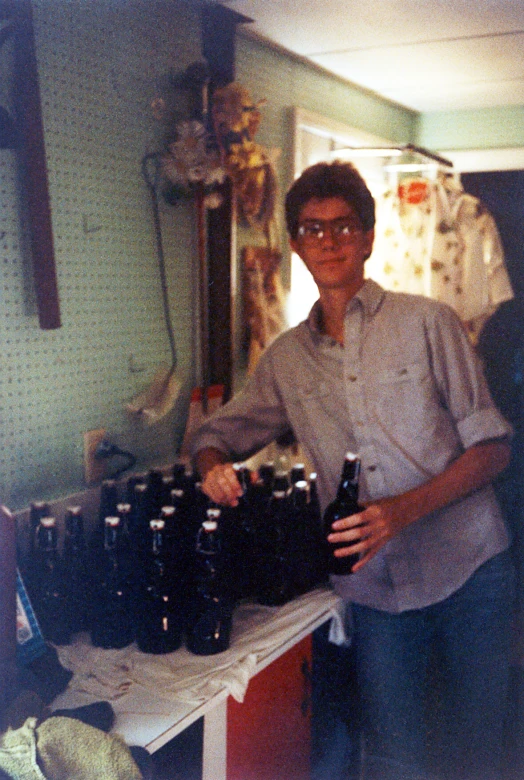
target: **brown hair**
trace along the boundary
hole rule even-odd
[[[307,168],[293,184],[287,194],[285,201],[285,213],[287,229],[292,239],[296,239],[299,225],[300,212],[307,202],[313,199],[325,199],[335,197],[340,197],[348,203],[355,211],[360,220],[364,233],[372,230],[375,223],[375,202],[364,180],[358,171],[351,163],[336,160],[330,163],[326,162],[318,163]]]

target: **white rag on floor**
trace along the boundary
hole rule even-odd
[[[140,692],[144,689],[167,701],[182,701],[199,705],[224,688],[237,702],[242,702],[249,680],[255,672],[257,663],[302,630],[308,627],[324,607],[339,628],[343,623],[344,606],[339,597],[328,587],[320,587],[280,607],[269,607],[243,602],[235,608],[230,648],[220,654],[209,656],[197,656],[182,648],[173,653],[165,655],[153,655],[142,653],[134,643],[120,650],[104,650],[91,646],[87,634],[79,634],[71,645],[57,647],[61,664],[75,673],[67,691],[81,694],[84,702],[103,699],[111,702]]]

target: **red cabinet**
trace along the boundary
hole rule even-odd
[[[311,672],[312,640],[310,634],[250,680],[244,701],[241,705],[230,697],[227,704],[227,780],[309,780],[310,773],[311,715]]]

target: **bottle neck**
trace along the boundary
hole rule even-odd
[[[360,472],[360,459],[355,457],[345,460],[342,472],[340,487],[346,487],[351,485],[354,489],[358,490],[358,484]]]
[[[76,510],[70,510],[66,517],[65,525],[66,535],[65,540],[68,546],[75,547],[82,546],[84,543],[84,530],[83,517],[80,509]]]
[[[341,482],[337,492],[337,500],[343,500],[358,501],[358,483],[349,480]]]
[[[104,548],[107,553],[114,554],[119,551],[120,531],[120,519],[117,517],[106,518],[104,533]]]
[[[57,550],[57,536],[56,529],[46,529],[39,534],[38,543],[39,549],[44,553],[55,553]]]
[[[85,547],[85,541],[83,532],[80,528],[76,528],[67,534],[64,540],[64,544],[65,548],[69,551],[83,551]]]
[[[163,552],[164,541],[163,538],[163,531],[158,530],[154,530],[152,537],[152,554],[157,557],[161,556]]]
[[[203,522],[197,536],[196,550],[200,555],[213,557],[220,552],[220,544],[218,526],[218,521],[220,514],[220,510],[208,510],[207,515],[208,519]]]

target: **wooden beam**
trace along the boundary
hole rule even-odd
[[[219,4],[205,4],[202,11],[202,46],[203,54],[210,68],[211,79],[214,86],[224,86],[235,79],[235,42],[236,28],[238,24],[254,22],[254,20]]]
[[[229,183],[222,189],[223,203],[218,209],[208,211],[207,228],[208,268],[209,287],[207,320],[209,324],[208,353],[208,375],[210,383],[224,385],[224,401],[228,400],[232,391],[233,378],[232,280],[233,212],[231,187]],[[210,94],[217,87],[225,85],[235,80],[235,42],[236,26],[253,20],[219,4],[205,4],[202,13],[202,50],[209,67],[210,77]]]
[[[30,0],[19,0],[17,6],[17,28],[15,40],[15,80],[14,101],[18,140],[18,150],[22,175],[24,206],[27,210],[31,244],[34,280],[39,322],[41,329],[52,329],[60,327],[61,323],[54,250],[45,147],[32,12]]]

